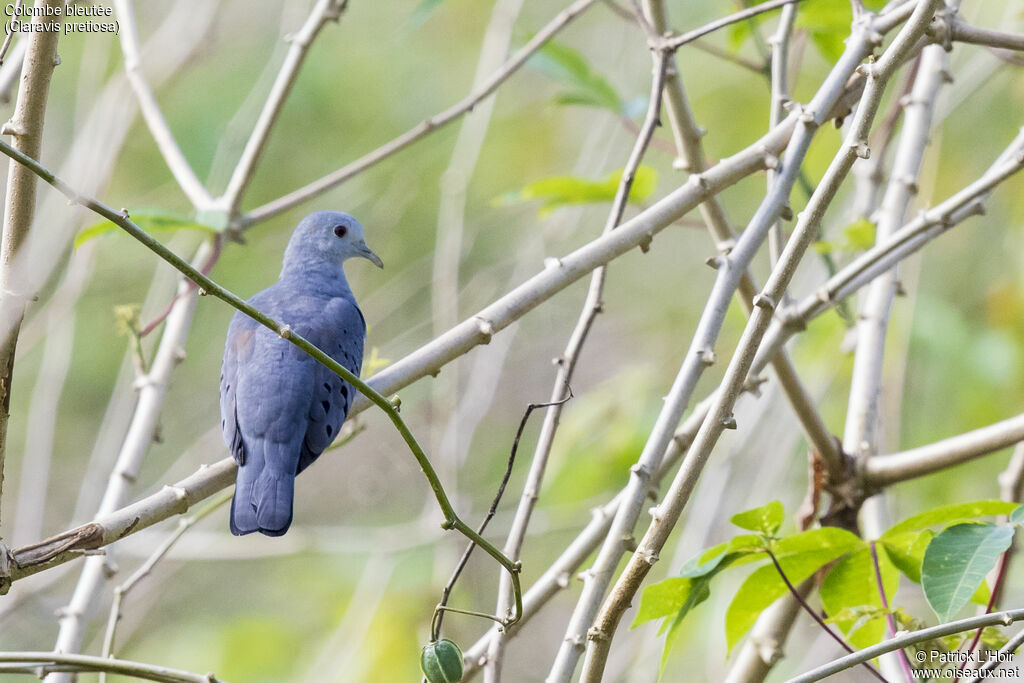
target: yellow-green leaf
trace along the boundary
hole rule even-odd
[[[757,532],[767,536],[773,536],[779,529],[784,519],[784,509],[782,503],[776,500],[760,507],[735,514],[730,519],[731,523],[741,528]]]
[[[902,533],[940,525],[947,525],[955,522],[968,521],[987,516],[1008,515],[1017,508],[1017,504],[999,500],[984,500],[974,502],[949,505],[932,509],[913,516],[894,526],[884,533],[881,538],[886,541]]]
[[[829,572],[822,584],[820,595],[826,611],[845,634],[853,645],[858,648],[868,647],[881,641],[885,634],[885,615],[884,611],[870,612],[875,608],[881,608],[883,604],[878,588],[878,581],[870,549],[865,547],[842,558]],[[887,599],[890,605],[898,586],[899,572],[885,552],[877,552],[879,569]]]
[[[531,183],[519,190],[507,193],[497,198],[494,203],[498,205],[508,205],[533,200],[541,200],[542,204],[540,214],[545,217],[556,208],[567,205],[610,201],[614,199],[620,182],[622,171],[619,170],[600,180],[595,180],[570,176],[554,176]],[[631,202],[641,201],[652,195],[657,183],[657,173],[652,167],[640,166],[636,171],[629,198]]]
[[[216,227],[182,215],[156,210],[141,210],[130,214],[130,219],[137,225],[148,233],[160,231],[197,230],[214,234],[220,231]],[[120,229],[114,223],[105,220],[88,227],[79,232],[74,241],[74,247],[78,248],[85,242],[97,236]]]

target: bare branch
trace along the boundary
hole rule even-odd
[[[1024,440],[1024,413],[1006,420],[927,445],[893,454],[872,457],[863,464],[863,475],[867,484],[873,488],[879,488],[936,472],[1006,448]]]
[[[264,150],[271,131],[295,82],[310,47],[325,24],[330,21],[337,22],[348,0],[318,0],[300,30],[289,38],[290,47],[257,121],[231,177],[226,190],[218,203],[232,215],[236,212],[255,173],[256,166]]]
[[[1024,609],[1016,609],[967,618],[928,628],[910,632],[835,660],[823,666],[790,679],[786,683],[813,683],[885,654],[922,642],[989,626],[1008,626],[1017,621],[1024,620]]]
[[[951,28],[951,38],[955,41],[1015,51],[1024,51],[1024,35],[1004,32],[972,26],[958,17],[953,20]]]
[[[0,254],[0,495],[1,499],[16,345],[28,298],[31,294],[24,258],[17,258],[22,246],[26,241],[34,218],[37,179],[31,171],[12,160],[8,170]],[[38,157],[42,144],[42,134],[51,79],[57,60],[57,45],[60,34],[60,23],[56,22],[56,30],[36,30],[23,40],[28,44],[22,72],[21,86],[12,119],[4,125],[0,133],[12,136],[14,148],[29,156]],[[51,12],[64,6],[62,0],[41,0],[37,5]],[[31,22],[34,29],[44,29],[45,17],[33,16]]]
[[[670,49],[675,50],[684,45],[715,31],[735,23],[746,20],[763,13],[777,9],[786,5],[793,4],[801,0],[772,0],[752,6],[746,9],[710,23],[704,26],[666,40],[666,46]]]
[[[591,520],[586,526],[534,584],[524,594],[524,619],[513,627],[505,630],[501,637],[514,638],[530,619],[552,598],[560,591],[569,587],[572,576],[606,537],[623,495],[622,491],[607,503],[591,510]],[[686,452],[711,404],[711,396],[700,402],[675,433],[672,441],[652,481],[654,487],[674,467]],[[470,677],[489,660],[487,653],[490,642],[500,634],[493,628],[464,653],[466,680]]]
[[[981,177],[936,206],[921,213],[889,237],[857,257],[813,293],[785,311],[773,324],[759,350],[752,369],[754,373],[760,372],[775,352],[796,332],[804,328],[810,321],[867,284],[875,277],[916,251],[936,237],[981,211],[982,202],[998,185],[1024,168],[1024,127],[1020,133]]]
[[[52,671],[67,672],[110,672],[165,683],[217,683],[218,679],[212,673],[203,675],[166,667],[131,661],[92,656],[51,652],[0,652],[0,663],[25,665],[11,669],[0,669],[9,672],[44,674]]]
[[[530,520],[539,492],[573,373],[595,318],[601,310],[606,268],[602,265],[593,271],[584,304],[563,354],[558,359],[556,376],[552,390],[551,406],[547,409],[534,455],[514,521],[506,541],[506,555],[518,559]],[[659,124],[663,93],[671,56],[667,50],[655,53],[648,106],[645,118],[622,173],[613,203],[601,235],[607,234],[618,227],[621,222],[637,170]],[[497,680],[506,637],[499,631],[493,637],[488,651],[485,679]],[[499,589],[498,615],[509,608],[510,585],[503,576]]]
[[[142,70],[140,49],[131,0],[112,0],[122,29],[119,35],[125,62],[125,70],[130,84],[136,95],[142,115],[169,169],[184,193],[198,210],[209,209],[213,201],[212,197],[197,177],[183,153],[167,123]],[[34,158],[39,155],[28,154]]]
[[[122,615],[122,606],[125,596],[141,581],[151,574],[156,565],[160,562],[187,531],[211,513],[231,500],[232,492],[224,491],[205,506],[192,515],[180,518],[177,529],[167,537],[145,562],[121,584],[114,589],[114,596],[103,641],[102,656],[106,658],[113,658],[114,641],[117,625]],[[100,674],[100,683],[106,683],[106,672]]]
[[[451,107],[433,116],[373,151],[322,178],[253,210],[241,219],[240,226],[244,229],[262,221],[331,189],[389,157],[421,138],[445,126],[464,114],[472,110],[477,103],[490,95],[525,63],[539,49],[581,13],[594,4],[597,0],[578,0],[560,13],[507,61],[499,70],[462,100]]]
[[[600,681],[616,626],[650,570],[659,558],[659,554],[687,503],[706,462],[724,429],[736,426],[732,410],[741,388],[745,382],[758,346],[773,316],[775,304],[780,299],[800,260],[816,233],[825,211],[858,155],[866,146],[867,134],[881,100],[885,85],[903,59],[913,48],[931,20],[938,0],[923,0],[916,4],[911,17],[879,60],[862,68],[867,76],[867,84],[850,131],[839,153],[833,160],[802,214],[781,258],[757,300],[755,308],[726,372],[721,391],[663,502],[652,511],[652,522],[588,633],[587,656],[582,681],[589,683]],[[875,31],[871,21],[858,23],[838,64],[843,65],[853,61],[850,71],[867,51],[871,44],[865,30]],[[729,259],[744,267],[744,249],[756,248],[758,241],[749,237],[756,232],[749,227]],[[766,231],[781,205],[775,205],[764,217],[762,234]],[[796,176],[788,153],[782,178]],[[777,182],[770,197],[787,184],[790,179]],[[808,118],[820,109],[811,106]],[[730,262],[725,273],[736,268]],[[811,130],[803,138],[809,143]],[[843,73],[839,65],[833,72]],[[816,97],[812,105],[822,104]]]

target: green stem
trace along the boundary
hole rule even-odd
[[[98,200],[81,195],[65,182],[34,159],[22,153],[0,140],[0,152],[20,163],[66,196],[69,200],[98,214],[121,228],[200,287],[203,292],[215,296],[295,345],[350,384],[387,414],[412,452],[427,479],[445,518],[441,526],[445,529],[455,529],[482,548],[510,573],[515,596],[516,612],[505,624],[515,624],[522,617],[522,601],[519,577],[521,564],[512,561],[458,517],[431,463],[400,415],[395,405],[286,324],[280,323],[252,306],[193,267],[131,221],[127,210],[117,211]]]

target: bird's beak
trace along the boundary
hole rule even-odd
[[[365,258],[371,262],[379,268],[383,269],[384,265],[380,257],[373,252],[366,244],[365,241],[361,241],[358,245],[358,256]]]

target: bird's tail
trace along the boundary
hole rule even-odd
[[[294,475],[283,474],[266,467],[256,473],[254,468],[243,466],[239,471],[235,492],[232,501],[230,519],[230,527],[233,535],[244,535],[258,531],[269,536],[281,536],[287,531],[292,520],[292,515],[294,488]]]
[[[231,505],[230,518],[230,531],[237,536],[245,535],[259,530],[254,503],[253,489],[259,470],[253,465],[240,467],[237,477],[235,490]]]
[[[288,529],[292,520],[295,475],[271,471],[271,468],[265,468],[254,483],[253,496],[255,518],[260,532],[269,536],[282,536]]]

